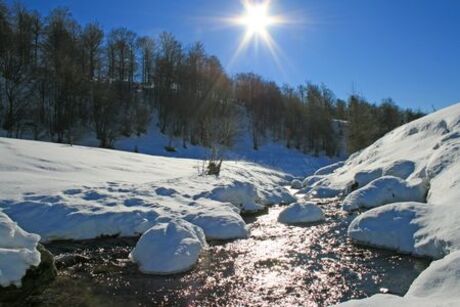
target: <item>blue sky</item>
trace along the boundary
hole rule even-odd
[[[269,32],[279,47],[279,60],[283,68],[279,68],[267,48],[261,43],[257,49],[253,43],[229,65],[245,29],[238,26],[229,27],[220,18],[238,15],[244,11],[240,0],[181,0],[171,1],[149,0],[23,0],[28,8],[36,9],[44,14],[56,6],[68,7],[79,22],[98,21],[108,30],[114,27],[124,26],[140,34],[156,35],[162,31],[170,31],[186,45],[198,40],[203,42],[208,52],[219,57],[229,73],[252,71],[280,84],[286,83],[296,85],[309,81],[317,83],[323,82],[335,92],[338,97],[345,98],[352,92],[357,92],[373,102],[379,102],[382,98],[391,97],[400,105],[429,111],[460,101],[460,0],[330,0],[326,1],[290,0],[272,0],[271,13],[282,15],[295,22],[271,28]]]

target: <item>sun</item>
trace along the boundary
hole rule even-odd
[[[288,23],[287,17],[279,14],[275,16],[272,11],[272,0],[241,0],[243,10],[240,15],[238,15],[224,19],[234,26],[244,27],[245,31],[238,46],[229,62],[228,67],[238,58],[241,53],[249,47],[251,42],[254,42],[254,49],[257,53],[259,49],[259,42],[262,42],[264,46],[272,56],[276,64],[280,68],[282,68],[280,57],[281,51],[270,32],[271,29],[277,26],[282,26]]]
[[[268,33],[268,26],[275,24],[275,18],[269,15],[269,2],[256,3],[252,3],[246,0],[243,4],[244,4],[245,12],[239,19],[239,23],[246,27],[247,35],[250,36],[259,35],[257,36],[267,37]]]

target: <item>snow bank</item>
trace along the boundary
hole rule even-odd
[[[145,273],[156,274],[172,274],[187,271],[196,263],[203,248],[207,246],[204,234],[201,228],[194,225],[183,220],[170,220],[170,221],[156,224],[144,233],[139,240],[130,255],[130,258],[139,265],[140,270]]]
[[[22,278],[24,277],[28,268],[32,266],[37,266],[40,264],[41,258],[39,251],[37,249],[37,245],[40,239],[40,236],[28,233],[19,227],[5,214],[0,211],[0,287],[6,287],[12,284],[20,288]]]
[[[404,297],[390,295],[378,294],[366,299],[358,300],[353,300],[337,305],[343,307],[355,307],[374,306],[378,307],[399,306],[419,307],[424,306],[458,306],[460,302],[460,266],[460,251],[456,251],[444,257],[443,259],[432,262],[429,267],[417,277]]]
[[[410,252],[416,255],[440,258],[460,248],[460,208],[458,204],[460,200],[460,104],[456,104],[400,127],[390,132],[370,146],[349,158],[343,166],[319,181],[309,193],[317,197],[330,197],[333,191],[342,191],[345,195],[354,189],[362,187],[376,179],[388,175],[407,180],[407,186],[397,184],[397,189],[412,187],[423,181],[429,188],[425,206],[419,205],[409,206],[405,203],[396,203],[384,206],[365,213],[357,218],[351,227],[350,234],[361,242]],[[366,199],[366,204],[377,203],[384,203],[389,200],[385,192],[375,189],[372,196]],[[390,235],[379,238],[386,230],[391,229],[392,225],[401,228],[404,237],[399,243]],[[325,191],[325,193],[318,193],[314,191]],[[394,200],[402,200],[399,196]],[[382,183],[382,189],[387,188]],[[388,238],[388,242],[383,242]]]
[[[361,188],[350,193],[344,200],[342,204],[342,209],[346,211],[350,211],[362,208],[369,209],[391,203],[411,201],[420,202],[424,202],[427,191],[427,185],[421,180],[415,184],[410,184],[406,181],[397,177],[389,176],[384,176],[373,181]]]
[[[292,225],[293,224],[312,223],[321,221],[325,219],[322,209],[312,202],[297,202],[291,204],[286,208],[281,211],[278,217],[278,221],[284,224]]]
[[[200,160],[160,157],[94,148],[30,141],[0,138],[0,209],[27,231],[39,234],[43,241],[62,239],[88,239],[106,235],[132,236],[141,234],[157,223],[157,219],[165,217],[169,218],[184,219],[201,227],[208,238],[219,239],[246,238],[248,231],[238,209],[223,198],[219,201],[209,199],[210,192],[221,188],[232,195],[238,204],[242,199],[246,206],[257,204],[263,205],[293,199],[288,190],[280,186],[286,183],[287,174],[252,163],[239,161],[225,161],[220,176],[201,176],[199,170]]]

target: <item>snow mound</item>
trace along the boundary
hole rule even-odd
[[[233,211],[221,210],[220,206],[222,203],[209,200],[199,200],[199,201],[192,203],[191,206],[203,204],[208,204],[210,205],[208,210],[195,213],[191,213],[182,217],[189,222],[200,227],[204,232],[207,239],[214,240],[226,240],[240,238],[246,238],[249,234],[248,229],[243,219],[237,212]],[[234,206],[228,202],[226,205],[229,207]]]
[[[398,160],[386,166],[383,170],[383,175],[397,177],[402,179],[406,179],[414,172],[415,168],[415,164],[413,161],[407,160]]]
[[[269,190],[267,189],[260,191],[260,193],[262,196],[263,201],[262,202],[267,205],[286,204],[288,204],[293,202],[297,199],[290,193],[290,191],[283,186],[278,186]]]
[[[39,251],[37,249],[37,245],[40,239],[40,236],[28,233],[22,229],[5,214],[0,211],[0,287],[6,287],[12,285],[20,287],[22,278],[24,277],[28,268],[32,266],[37,266],[40,264],[41,258]]]
[[[301,181],[297,179],[293,179],[295,180],[291,181],[291,188],[296,189],[301,189],[302,187],[303,186]]]
[[[313,198],[334,198],[340,196],[344,193],[344,190],[339,188],[330,187],[318,185],[314,185],[309,192],[310,197]]]
[[[412,202],[405,203],[396,203],[373,209],[359,216],[353,220],[348,229],[348,234],[354,242],[375,247],[392,249],[404,253],[414,253],[414,243],[415,245],[414,235],[421,227],[412,221],[416,218],[427,212],[429,208],[427,204]]]
[[[314,174],[315,175],[328,175],[332,173],[336,170],[343,166],[345,162],[344,161],[340,161],[333,164],[328,165],[317,170]]]
[[[244,213],[252,213],[262,211],[266,207],[257,203],[261,201],[257,190],[253,184],[246,182],[235,182],[230,185],[216,188],[212,191],[208,197],[209,198],[223,202],[229,202],[234,205],[238,208]]]
[[[399,306],[419,307],[424,306],[458,306],[460,302],[460,266],[460,251],[456,251],[444,257],[443,259],[432,262],[428,268],[417,277],[404,297],[389,295],[378,294],[366,299],[358,300],[353,300],[337,305],[341,307],[355,307],[374,306],[378,307]]]
[[[362,208],[369,209],[391,203],[412,201],[417,202],[424,202],[427,189],[426,184],[420,179],[418,183],[410,184],[406,181],[397,177],[389,176],[385,176],[374,180],[365,186],[349,194],[344,200],[342,204],[342,209],[346,211],[350,211]]]
[[[295,224],[310,223],[317,222],[321,221],[325,219],[322,209],[312,202],[297,202],[291,204],[279,213],[278,220],[281,223],[290,225]]]
[[[308,192],[316,197],[330,197],[333,190],[342,191],[346,195],[356,188],[360,188],[382,176],[392,176],[407,180],[408,187],[416,185],[422,181],[426,183],[429,190],[426,199],[428,209],[417,209],[409,210],[404,203],[396,203],[390,206],[384,206],[371,213],[365,213],[355,224],[372,220],[373,227],[360,229],[361,236],[374,237],[381,246],[392,248],[401,249],[401,245],[391,241],[384,245],[383,239],[377,238],[382,228],[388,228],[389,216],[395,216],[395,221],[399,214],[404,214],[398,222],[398,227],[409,229],[412,236],[411,240],[406,240],[413,246],[404,246],[403,250],[410,251],[416,255],[440,258],[460,248],[460,208],[458,204],[460,200],[460,104],[455,104],[395,129],[365,149],[349,158],[344,165],[322,179]],[[380,202],[384,191],[374,191],[374,199],[366,199],[367,203]],[[316,190],[329,192],[317,194]]]
[[[316,184],[325,178],[325,176],[323,175],[313,175],[305,178],[302,182],[302,186],[305,187],[310,187]]]
[[[139,265],[139,269],[144,273],[157,274],[171,274],[183,272],[191,269],[197,261],[202,250],[207,245],[203,231],[198,227],[183,220],[171,220],[168,222],[156,224],[144,233],[139,240],[130,255],[130,258]]]
[[[376,168],[378,169],[370,170],[365,170],[357,172],[354,177],[354,184],[358,187],[363,187],[374,180],[382,176],[383,173],[381,168]]]
[[[387,164],[383,167],[378,167],[374,169],[360,171],[355,174],[352,186],[356,188],[363,187],[382,176],[390,176],[397,177],[403,179],[407,178],[414,172],[415,168],[415,164],[413,161],[405,160],[397,160]]]

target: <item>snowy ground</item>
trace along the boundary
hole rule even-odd
[[[311,174],[320,168],[345,158],[330,158],[323,155],[316,157],[302,152],[293,148],[288,149],[283,142],[274,142],[271,137],[260,140],[260,147],[257,151],[252,149],[252,142],[249,124],[243,120],[239,133],[232,148],[220,148],[225,159],[251,162],[286,173],[294,177],[302,177]],[[165,135],[160,132],[154,115],[151,123],[146,133],[139,136],[122,137],[115,141],[114,145],[114,149],[130,152],[136,151],[140,153],[151,155],[167,157],[196,159],[199,160],[208,159],[211,154],[209,148],[188,144],[184,149],[181,138],[174,138],[171,140]],[[75,140],[75,144],[84,146],[95,147],[99,147],[99,142],[93,133],[87,133]],[[165,150],[165,146],[171,145],[176,149],[176,152],[169,152]],[[25,134],[20,138],[27,139],[32,139],[32,135]],[[0,128],[0,137],[6,136],[6,132]]]
[[[238,161],[225,161],[220,177],[199,175],[204,161],[194,159],[172,158],[85,147],[4,138],[0,138],[0,212],[7,215],[26,231],[40,235],[42,241],[62,239],[87,239],[105,235],[133,236],[142,234],[160,220],[169,219],[182,219],[200,227],[208,239],[225,239],[242,238],[248,235],[246,226],[240,215],[241,210],[252,211],[261,209],[266,205],[293,201],[291,194],[282,186],[291,175],[250,162]]]

